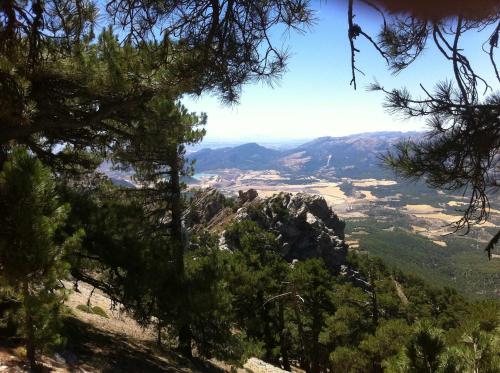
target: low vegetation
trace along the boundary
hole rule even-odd
[[[90,314],[94,314],[104,318],[108,318],[108,316],[105,310],[98,306],[93,306],[82,304],[81,304],[76,307],[76,309]]]

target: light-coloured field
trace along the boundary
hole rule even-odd
[[[439,246],[443,247],[447,247],[447,243],[444,241],[437,240],[433,240],[432,242]]]
[[[450,233],[452,229],[449,227],[436,227],[426,224],[426,226],[411,225],[411,232],[420,235],[429,239],[438,245],[443,247],[447,246],[446,242],[442,239],[445,235]]]
[[[364,190],[360,190],[360,194],[361,192],[364,196],[364,199],[370,201],[375,201],[379,199],[375,196],[373,194],[371,191]]]
[[[418,205],[406,205],[403,209],[407,211],[410,214],[418,218],[427,219],[432,219],[441,220],[447,223],[451,223],[455,222],[460,219],[460,216],[456,215],[445,214],[442,209],[429,205],[423,204]]]
[[[434,207],[430,205],[423,204],[413,205],[408,204],[403,208],[406,210],[410,213],[415,214],[427,214],[438,213],[443,212],[441,208]]]
[[[490,207],[489,213],[490,211],[490,214],[500,215],[500,210],[495,209],[491,208]]]
[[[427,232],[427,229],[426,228],[414,225],[411,225],[412,231],[415,233],[422,233]]]
[[[454,215],[445,214],[442,209],[429,205],[423,204],[418,205],[406,205],[403,209],[407,211],[410,214],[418,218],[427,219],[432,219],[441,220],[447,223],[452,223],[460,219],[460,216]]]
[[[256,189],[260,197],[265,198],[281,192],[285,192],[294,194],[299,193],[306,193],[320,195],[331,205],[346,204],[350,200],[340,188],[338,183],[323,181],[300,185],[283,183],[269,184],[257,182],[259,181],[254,178],[256,182],[251,184],[245,184],[243,187]],[[238,182],[226,188],[226,190],[230,190],[234,192],[242,188],[242,185]]]
[[[416,215],[418,218],[439,220],[443,221],[447,223],[453,223],[459,220],[460,216],[446,214],[441,212],[438,212],[434,213],[420,213]]]
[[[440,220],[448,224],[452,224],[460,220],[461,215],[453,215],[444,213],[442,209],[428,205],[423,204],[421,205],[407,205],[402,209],[407,211],[407,213],[417,218],[424,219]],[[497,224],[489,221],[480,224],[480,227],[497,227]]]
[[[250,171],[240,176],[239,175],[239,180],[244,181],[244,180],[267,181],[285,181],[290,179],[282,176],[278,171],[274,170],[268,170],[266,171]]]
[[[349,246],[350,249],[358,249],[359,247],[359,241],[354,239],[348,239],[344,242]]]
[[[258,195],[262,198],[268,198],[273,196],[274,195],[280,193],[276,190],[270,190],[260,189],[256,189],[258,193]]]
[[[459,207],[466,206],[467,204],[467,202],[457,201],[453,200],[448,202],[447,201],[447,205],[451,207]],[[500,215],[500,210],[492,208],[490,208],[488,212],[492,215]]]
[[[377,179],[362,179],[358,180],[351,180],[352,185],[358,187],[362,187],[381,186],[386,186],[395,185],[398,183],[397,182],[393,180]]]

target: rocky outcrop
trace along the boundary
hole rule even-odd
[[[313,258],[322,258],[330,269],[338,271],[345,260],[347,252],[347,246],[344,241],[344,233],[345,223],[335,214],[322,197],[303,193],[294,194],[288,193],[281,193],[266,199],[259,198],[255,189],[239,193],[239,198],[233,199],[226,197],[216,189],[199,190],[192,199],[191,208],[189,215],[190,225],[193,230],[207,229],[215,233],[221,234],[221,246],[227,249],[222,232],[227,225],[236,221],[250,220],[254,221],[264,229],[276,235],[281,254],[287,261],[302,260]]]
[[[220,233],[224,231],[225,227],[234,215],[238,206],[234,200],[225,196],[218,190],[211,188],[196,190],[190,201],[188,210],[184,220],[189,231],[198,232],[204,230],[208,230],[214,233]]]
[[[214,226],[216,222],[220,220],[221,215],[233,214],[233,211],[228,206],[227,198],[220,192],[212,188],[197,190],[192,197],[189,205],[190,205],[187,215],[186,220],[188,226],[195,230],[199,230],[201,228],[210,229]]]
[[[344,263],[347,252],[347,246],[344,241],[344,232],[345,224],[331,209],[323,197],[301,193],[293,195],[289,193],[281,193],[262,201],[258,204],[249,204],[238,210],[235,220],[251,220],[255,221],[264,228],[275,233],[279,242],[280,250],[285,259],[291,262],[295,259],[302,260],[313,258],[323,258],[329,268],[336,270]]]
[[[240,190],[239,192],[238,190],[238,198],[240,203],[243,204],[247,202],[251,202],[252,201],[258,197],[258,192],[254,189],[250,189],[245,192]]]
[[[247,372],[254,373],[290,373],[287,371],[272,365],[254,357],[252,357],[244,364],[244,368]]]

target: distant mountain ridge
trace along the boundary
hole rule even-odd
[[[281,152],[277,150],[270,149],[254,143],[248,143],[239,146],[214,149],[210,149],[206,148],[189,155],[189,159],[196,159],[196,171],[202,171],[229,168],[239,168],[245,170],[258,170],[265,169],[272,167],[274,160],[280,156]]]
[[[190,159],[196,159],[195,168],[197,172],[203,172],[224,169],[259,170],[275,169],[285,173],[304,176],[319,175],[326,177],[345,177],[360,178],[381,177],[381,173],[390,173],[381,168],[380,156],[400,141],[411,138],[415,139],[423,136],[424,132],[372,132],[340,137],[321,137],[291,149],[282,151],[267,148],[256,143],[250,143],[237,146],[214,149],[203,149],[189,155]]]

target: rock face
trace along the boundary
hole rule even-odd
[[[244,365],[245,370],[252,373],[288,373],[288,371],[282,369],[272,365],[254,357],[251,357]]]
[[[258,192],[254,189],[250,189],[245,192],[240,190],[239,192],[238,190],[238,197],[241,204],[245,204],[244,203],[253,201],[254,199],[258,197]]]
[[[190,200],[190,206],[184,219],[186,225],[191,232],[199,232],[205,230],[219,234],[224,230],[226,225],[233,219],[237,206],[234,200],[225,196],[217,190],[212,188],[208,188],[196,191]]]
[[[281,253],[287,261],[302,260],[313,258],[323,258],[328,267],[333,270],[338,270],[345,261],[347,246],[344,242],[344,232],[345,224],[329,207],[324,199],[319,196],[301,193],[293,195],[289,193],[281,193],[260,202],[260,204],[250,204],[239,209],[236,215],[236,220],[251,220],[255,221],[264,228],[275,233],[279,242]]]
[[[254,221],[264,229],[275,234],[277,238],[281,253],[287,261],[302,260],[313,258],[322,258],[332,271],[338,271],[345,262],[347,251],[347,246],[344,241],[344,233],[345,223],[330,209],[323,197],[301,193],[293,195],[289,193],[281,193],[266,199],[259,198],[255,189],[239,193],[239,198],[231,200],[215,189],[208,189],[197,192],[193,198],[189,224],[194,230],[207,229],[215,233],[221,234],[221,245],[224,246],[223,231],[228,224],[237,221],[250,220]]]

